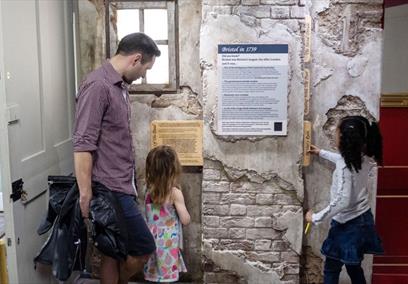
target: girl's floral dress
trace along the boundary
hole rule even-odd
[[[174,282],[179,280],[179,272],[187,272],[180,250],[182,242],[182,228],[174,205],[169,203],[165,203],[161,206],[153,203],[149,193],[146,193],[145,204],[146,216],[147,224],[155,240],[156,246],[156,252],[152,254],[144,268],[144,274],[145,280],[156,282]]]

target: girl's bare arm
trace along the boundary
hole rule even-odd
[[[182,191],[174,187],[173,192],[174,204],[178,215],[180,220],[183,225],[186,225],[190,223],[190,215],[186,207],[183,194]]]

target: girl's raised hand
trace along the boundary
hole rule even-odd
[[[317,155],[319,155],[321,149],[316,146],[312,144],[311,143],[310,148],[308,152],[309,153]]]
[[[312,218],[313,212],[312,210],[308,210],[306,214],[305,213],[305,218],[306,222],[312,223],[310,222],[312,222]]]

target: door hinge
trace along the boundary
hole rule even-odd
[[[7,246],[9,246],[9,248],[12,244],[12,242],[11,238],[7,238]]]
[[[12,193],[10,196],[10,197],[13,201],[14,202],[20,199],[23,201],[25,201],[27,197],[27,193],[23,190],[23,185],[24,183],[22,178],[20,178],[12,183]]]

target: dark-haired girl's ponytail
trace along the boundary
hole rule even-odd
[[[374,158],[375,159],[377,163],[381,165],[383,161],[382,154],[382,136],[380,132],[380,130],[377,123],[376,122],[372,122],[368,129],[367,138],[367,155]]]

